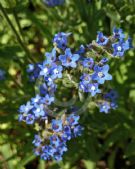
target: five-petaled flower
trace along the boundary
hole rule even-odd
[[[94,67],[94,73],[92,75],[92,80],[96,80],[99,84],[104,84],[105,80],[112,80],[112,76],[108,73],[109,69],[109,65],[105,65],[101,67],[97,65]]]
[[[56,44],[58,48],[65,50],[65,49],[67,46],[67,39],[69,35],[70,37],[71,33],[58,32],[60,33],[56,34],[55,35],[53,41],[54,44]]]
[[[88,92],[90,92],[92,96],[94,96],[98,93],[101,93],[101,90],[97,87],[99,86],[98,83],[92,83],[88,84]]]
[[[114,50],[113,54],[114,56],[118,56],[122,57],[124,55],[125,51],[129,49],[130,48],[130,44],[131,44],[127,39],[126,43],[124,40],[122,40],[117,43],[112,44],[113,50]]]
[[[102,32],[98,32],[97,39],[96,41],[99,45],[103,46],[107,45],[107,44],[109,40],[109,38],[105,36],[104,36]]]
[[[99,106],[100,109],[100,112],[108,113],[111,108],[110,105],[110,103],[106,101],[103,102],[99,104],[100,108]]]
[[[78,121],[80,117],[76,115],[72,114],[67,118],[67,120],[69,124],[70,125],[74,125],[78,124]]]
[[[125,37],[125,36],[122,29],[114,27],[113,30],[113,34],[114,38],[119,39],[124,39]]]
[[[61,61],[63,66],[68,67],[70,67],[75,68],[77,65],[77,61],[78,61],[80,57],[79,54],[73,54],[71,53],[71,49],[69,48],[68,47],[65,51],[65,55],[60,55],[59,58],[60,62]]]
[[[94,62],[93,58],[85,58],[82,62],[83,67],[86,68],[92,69],[94,64]]]
[[[60,120],[52,120],[52,127],[53,131],[57,132],[62,131],[62,121]]]
[[[51,63],[56,61],[56,49],[54,47],[50,53],[48,52],[45,53],[46,59],[48,63],[48,64],[52,64]]]

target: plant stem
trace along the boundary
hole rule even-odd
[[[15,19],[17,25],[21,36],[24,41],[23,34],[20,23],[18,17],[18,16],[14,10],[13,11],[13,15]]]
[[[14,17],[19,30],[19,32],[23,41],[24,37],[23,39],[23,33],[21,27],[18,17],[18,16],[15,10],[12,6],[12,2],[10,0],[6,0],[12,10],[13,14]],[[17,0],[15,0],[16,4],[18,3]]]
[[[29,51],[28,50],[22,41],[19,35],[18,34],[18,33],[14,27],[7,14],[5,10],[2,6],[0,2],[0,9],[2,13],[10,27],[11,27],[12,31],[16,37],[17,40],[20,45],[25,52],[28,57],[29,57],[32,62],[34,62],[33,58],[31,57]]]

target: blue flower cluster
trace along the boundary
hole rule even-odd
[[[44,3],[50,7],[53,7],[61,5],[66,1],[64,0],[43,0]]]
[[[0,80],[4,80],[5,78],[5,74],[6,74],[4,70],[0,69]]]
[[[52,124],[51,128],[47,128],[52,131],[51,136],[47,137],[50,141],[50,145],[46,145],[46,138],[40,138],[42,136],[36,135],[33,143],[36,147],[35,154],[39,155],[40,153],[41,158],[46,159],[50,159],[52,158],[56,160],[61,160],[64,152],[67,151],[66,142],[74,137],[80,136],[83,128],[78,124],[79,116],[72,114],[68,116],[64,122],[62,120],[54,119],[55,114],[52,115],[52,110],[55,99],[54,94],[57,88],[56,80],[62,78],[62,73],[65,68],[75,68],[80,57],[80,55],[76,53],[72,53],[70,48],[66,48],[67,44],[67,39],[70,34],[63,33],[59,33],[54,36],[53,42],[55,47],[53,48],[51,52],[46,52],[45,55],[46,59],[42,63],[38,63],[34,65],[29,63],[27,71],[30,75],[30,80],[33,81],[37,79],[42,81],[39,87],[40,94],[38,94],[25,104],[20,106],[19,111],[20,112],[19,117],[19,121],[23,121],[27,123],[25,124],[31,125],[35,123],[39,125],[42,129],[42,125],[47,121],[47,123]],[[57,49],[62,49],[63,53],[58,55]],[[47,130],[46,128],[41,130]],[[40,150],[37,153],[37,149]]]
[[[83,63],[83,67],[86,67],[90,70],[91,68],[91,72],[89,73],[84,73],[80,78],[81,81],[80,82],[79,86],[80,90],[84,91],[82,92],[87,92],[91,93],[92,96],[94,96],[98,93],[101,93],[101,89],[100,91],[99,86],[100,85],[105,83],[105,81],[112,80],[112,76],[108,73],[109,69],[109,65],[105,63],[108,61],[107,58],[103,58],[98,64],[94,64],[94,62],[92,58],[88,58],[87,61],[88,59],[88,65],[86,66],[86,63],[84,66],[84,60]],[[85,60],[86,62],[86,59]]]
[[[113,90],[105,94],[104,90],[105,82],[107,87],[107,82],[112,80],[112,75],[108,73],[110,68],[108,63],[109,59],[105,54],[101,54],[92,44],[90,49],[88,46],[81,45],[77,51],[72,49],[68,47],[68,39],[71,33],[60,32],[54,36],[53,41],[54,48],[50,52],[46,52],[45,55],[46,59],[40,63],[33,64],[29,64],[27,70],[31,81],[35,81],[36,79],[40,81],[39,87],[39,94],[32,98],[25,104],[20,106],[19,111],[19,121],[25,121],[28,125],[37,124],[39,134],[35,136],[33,143],[35,147],[35,154],[40,156],[42,159],[46,160],[53,159],[57,160],[61,160],[64,152],[67,151],[67,141],[74,137],[80,136],[82,132],[83,128],[78,123],[79,117],[76,112],[70,111],[71,107],[70,107],[63,111],[63,109],[59,107],[56,107],[55,100],[55,93],[59,88],[58,82],[64,80],[66,74],[69,78],[69,83],[76,84],[74,89],[85,94],[89,92],[92,97],[96,99],[95,102],[99,108],[100,112],[108,113],[110,109],[115,109],[117,106],[116,102],[117,98],[117,93]],[[108,37],[104,36],[102,32],[98,32],[96,44],[101,48],[105,49],[107,53],[110,51],[110,47],[120,43],[125,36],[122,30],[114,28],[112,36]],[[131,47],[131,39],[129,39],[123,43],[129,46],[128,48],[124,48],[124,52]],[[69,113],[63,113],[64,117],[59,118],[59,112],[67,112]],[[107,52],[107,47],[108,43],[110,46]],[[114,56],[111,52],[109,56]],[[114,43],[117,39],[119,42]],[[98,57],[95,56],[95,52],[96,54]]]
[[[115,27],[113,29],[113,34],[112,39],[109,37],[104,36],[102,32],[98,32],[97,39],[96,41],[99,45],[108,47],[109,48],[113,47],[112,48],[113,52],[113,56],[117,56],[122,57],[127,50],[133,47],[132,44],[131,38],[129,36],[127,40],[125,40],[125,34],[124,34],[122,29],[119,29]],[[112,46],[109,46],[110,45]]]
[[[50,126],[42,133],[38,134],[40,135],[35,135],[35,139],[33,141],[35,148],[34,150],[35,154],[41,157],[41,159],[48,160],[53,159],[58,161],[62,160],[63,153],[67,151],[67,146],[66,144],[68,140],[72,140],[70,139],[81,135],[81,131],[84,129],[78,124],[79,117],[73,113],[63,119],[53,119]],[[52,133],[54,134],[51,134]]]

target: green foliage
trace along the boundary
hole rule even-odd
[[[82,137],[72,141],[69,144],[69,151],[65,154],[63,163],[45,162],[36,158],[32,152],[32,141],[34,133],[34,129],[23,124],[18,123],[18,107],[34,95],[34,84],[29,82],[26,72],[26,68],[27,64],[43,60],[45,50],[49,51],[52,38],[54,34],[60,31],[73,32],[73,38],[71,42],[71,46],[75,42],[76,46],[82,43],[87,43],[96,38],[96,32],[100,30],[109,35],[111,32],[114,25],[121,27],[128,34],[133,38],[133,42],[135,46],[135,0],[94,0],[89,4],[84,0],[67,0],[63,6],[53,8],[49,8],[43,4],[43,2],[39,0],[29,1],[31,0],[1,0],[0,5],[2,8],[0,12],[0,18],[1,22],[0,27],[0,68],[6,70],[6,78],[4,81],[0,81],[0,163],[1,169],[27,169],[29,165],[35,169],[55,169],[59,168],[66,169],[78,169],[76,168],[96,169],[96,166],[101,167],[99,162],[103,161],[107,165],[109,169],[117,169],[119,165],[117,161],[120,161],[121,165],[119,168],[130,169],[135,167],[135,152],[135,77],[134,73],[135,69],[134,54],[134,50],[128,52],[122,60],[112,60],[111,67],[111,71],[113,75],[113,80],[112,85],[116,88],[119,93],[119,109],[108,114],[100,114],[97,109],[94,109],[91,103],[82,115],[81,122],[86,127]],[[62,85],[70,87],[74,84],[76,85],[74,81],[69,81],[67,75]],[[86,97],[79,93],[80,100],[83,101]],[[6,19],[5,15],[10,19],[11,23]]]

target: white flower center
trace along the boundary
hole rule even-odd
[[[29,111],[29,108],[27,107],[25,107],[25,112]]]
[[[51,82],[53,80],[51,78],[47,78],[49,79],[47,80]]]
[[[103,109],[107,108],[105,107],[107,106],[103,106]]]
[[[119,45],[117,48],[118,51],[121,51],[122,49],[121,45],[120,47]]]
[[[47,73],[48,71],[47,67],[46,69],[45,67],[43,70],[44,73]]]
[[[37,108],[36,111],[38,114],[40,112],[40,108]]]
[[[92,86],[91,89],[92,90],[94,91],[96,89],[95,86]]]
[[[39,102],[37,101],[40,99],[36,98],[34,100],[35,102]]]
[[[98,72],[98,76],[101,77],[103,77],[103,73],[102,72]]]
[[[56,69],[54,69],[54,73],[57,74],[60,72]]]

